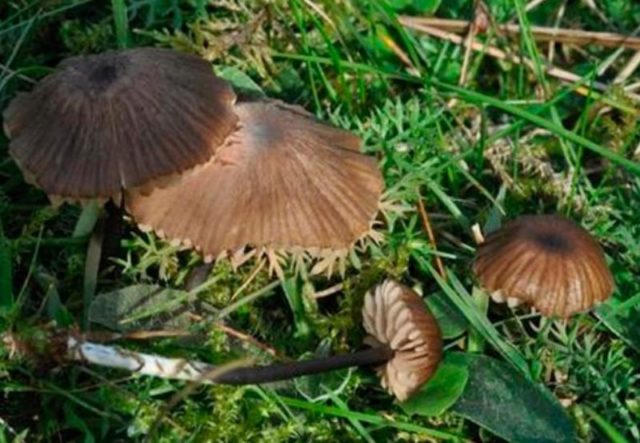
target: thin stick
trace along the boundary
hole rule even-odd
[[[434,254],[434,259],[439,273],[442,278],[446,280],[446,272],[440,257],[437,254],[437,249],[435,236],[433,232],[428,214],[422,200],[422,197],[419,195],[417,204],[418,210],[422,223],[423,229],[426,233],[428,237],[432,247],[436,254]]]
[[[342,282],[337,284],[332,286],[326,289],[316,292],[312,295],[312,298],[317,299],[323,298],[334,294],[342,290],[343,286]]]
[[[617,48],[622,47],[630,49],[640,50],[640,38],[616,33],[600,32],[537,26],[532,26],[531,31],[535,40],[539,42],[545,42],[554,41],[558,43],[571,44],[579,46],[596,45],[604,47]],[[471,22],[466,20],[455,20],[427,17],[400,16],[398,21],[406,27],[427,26],[458,34],[464,34],[471,27]],[[499,24],[498,29],[504,34],[518,38],[522,32],[520,26],[515,24]]]

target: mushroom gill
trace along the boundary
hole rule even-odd
[[[394,353],[392,358],[377,369],[383,386],[401,401],[406,400],[432,377],[442,357],[442,340],[439,326],[421,298],[409,288],[392,280],[387,280],[366,294],[363,310],[363,320],[366,331],[369,335],[366,340],[372,347],[388,345]]]

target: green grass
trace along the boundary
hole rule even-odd
[[[90,323],[90,303],[133,285],[159,285],[177,290],[175,297],[128,313],[128,324],[136,328],[188,328],[192,339],[123,340],[117,344],[140,351],[205,360],[217,364],[248,357],[264,362],[272,359],[256,341],[290,357],[358,349],[361,345],[360,309],[364,292],[387,276],[400,279],[440,306],[436,312],[447,334],[446,353],[475,351],[491,356],[542,387],[566,409],[580,441],[640,441],[640,204],[640,133],[637,122],[640,107],[622,88],[640,79],[635,73],[623,85],[584,96],[544,72],[548,48],[533,41],[530,25],[553,25],[561,0],[549,0],[527,13],[523,0],[494,0],[490,6],[496,22],[511,20],[524,28],[522,42],[499,38],[492,43],[533,60],[535,69],[496,61],[483,54],[472,54],[467,85],[457,85],[465,49],[403,29],[397,15],[435,12],[439,17],[470,18],[472,2],[324,0],[227,1],[114,0],[110,2],[19,0],[0,4],[0,108],[4,109],[19,90],[28,90],[64,57],[119,48],[155,45],[196,53],[210,60],[217,72],[241,72],[268,95],[301,105],[324,119],[361,135],[366,153],[376,157],[385,178],[387,198],[407,211],[388,214],[381,229],[386,236],[380,244],[368,243],[349,260],[345,277],[310,277],[307,269],[282,284],[251,262],[234,271],[226,261],[216,264],[191,294],[181,290],[201,263],[197,254],[181,250],[127,224],[120,253],[95,266],[101,251],[91,247],[98,212],[69,205],[52,208],[43,193],[26,183],[8,153],[8,139],[0,138],[0,330],[43,341],[54,319],[58,326],[99,330],[98,322]],[[80,365],[61,366],[54,360],[38,365],[17,358],[0,345],[0,441],[230,441],[497,441],[489,425],[480,425],[451,409],[434,418],[409,414],[380,388],[373,371],[355,370],[262,387],[200,386],[178,403],[166,408],[186,385]],[[486,226],[524,214],[560,212],[580,222],[601,240],[616,281],[615,302],[566,322],[545,320],[523,308],[513,310],[491,303],[485,310],[469,268],[475,249],[470,226]],[[640,8],[627,0],[596,2],[599,14],[582,2],[569,2],[561,26],[631,34],[640,24]],[[622,51],[604,74],[598,73],[615,51],[591,46],[582,51],[557,49],[554,64],[582,76],[585,88],[595,80],[609,84],[632,54]],[[426,204],[438,240],[437,249],[428,242],[415,207],[419,198]],[[252,337],[256,342],[234,339],[215,325],[221,322]],[[342,282],[342,291],[318,301],[309,295]],[[432,259],[439,254],[449,272],[446,281],[436,273]],[[391,40],[408,58],[410,70],[389,45]],[[143,294],[129,288],[130,304]],[[287,276],[293,275],[292,263],[285,265]]]

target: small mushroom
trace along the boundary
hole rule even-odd
[[[356,366],[379,366],[378,371],[382,378],[383,385],[401,401],[405,400],[430,378],[439,363],[442,353],[442,342],[438,325],[419,296],[408,288],[394,281],[389,280],[367,293],[362,313],[364,326],[369,335],[367,341],[372,347],[357,352],[285,363],[278,363],[266,366],[244,367],[222,371],[213,379],[207,379],[206,375],[220,368],[205,363],[144,354],[84,341],[73,335],[68,336],[66,358],[87,362],[108,367],[134,370],[138,373],[175,379],[234,385],[256,384],[267,383]],[[22,341],[6,336],[7,346],[26,348]]]
[[[155,180],[178,173],[208,161],[237,125],[237,118],[231,109],[236,97],[228,84],[214,75],[209,64],[198,57],[166,49],[140,48],[65,59],[55,72],[40,81],[30,93],[19,94],[4,112],[4,129],[11,142],[8,150],[22,170],[26,178],[40,187],[49,195],[71,200],[112,197],[124,189],[146,185]]]
[[[275,251],[303,249],[307,251],[348,249],[357,240],[369,232],[378,208],[379,199],[383,188],[383,181],[374,159],[360,153],[360,139],[351,133],[319,122],[304,110],[275,101],[237,103],[233,109],[240,119],[240,129],[231,135],[225,144],[209,163],[184,174],[177,184],[153,191],[148,196],[136,191],[127,193],[126,205],[136,222],[143,228],[151,229],[160,235],[201,251],[205,257],[216,258],[242,249],[246,246]]]
[[[367,294],[363,310],[364,329],[368,332],[367,342],[373,346],[388,346],[394,353],[393,357],[377,369],[383,385],[401,401],[406,400],[422,386],[434,373],[442,357],[442,339],[438,323],[426,307],[424,301],[411,289],[393,280],[388,280]]]
[[[388,280],[366,293],[363,311],[363,324],[368,335],[366,342],[371,348],[349,354],[341,354],[327,357],[266,366],[235,369],[224,373],[215,379],[215,383],[231,384],[236,385],[265,383],[355,366],[378,366],[377,371],[381,378],[383,386],[399,400],[403,402],[419,389],[434,373],[442,357],[442,340],[438,324],[427,308],[424,302],[414,291],[392,280]]]
[[[491,293],[494,300],[514,306],[522,302],[532,305],[545,316],[568,317],[578,312],[584,311],[605,300],[611,295],[614,285],[613,279],[599,244],[589,233],[569,219],[558,215],[532,215],[520,217],[489,235],[484,243],[479,246],[473,267],[475,273],[481,284]]]

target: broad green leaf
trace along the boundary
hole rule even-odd
[[[567,413],[557,400],[546,388],[525,378],[510,366],[499,361],[486,356],[474,354],[457,354],[467,363],[469,379],[462,395],[453,407],[453,411],[508,441],[520,443],[563,442],[574,442],[576,438],[574,426]]]
[[[446,355],[433,377],[413,396],[407,401],[400,405],[407,413],[427,416],[439,416],[451,407],[463,393],[469,377],[467,363],[460,353],[451,353]]]
[[[468,322],[465,318],[455,306],[443,292],[435,292],[424,299],[429,309],[436,318],[440,327],[443,338],[448,339],[456,338],[463,334],[468,328]]]
[[[184,308],[186,303],[195,299],[196,295],[183,291],[165,288],[153,285],[141,285],[131,286],[111,292],[100,294],[94,299],[89,310],[89,318],[92,323],[96,323],[115,331],[123,332],[142,329],[183,328],[190,324],[189,317]]]

